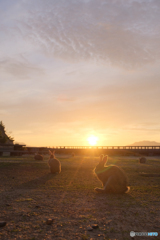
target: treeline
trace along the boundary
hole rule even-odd
[[[8,134],[6,132],[5,126],[1,120],[0,122],[0,144],[13,144],[14,140],[15,139]]]

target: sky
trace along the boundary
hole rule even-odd
[[[23,143],[29,146],[85,146],[89,145],[87,138],[93,135],[98,138],[97,145],[102,146],[122,146],[145,140],[160,142],[160,30],[160,0],[53,0],[0,0],[0,119],[5,124],[7,132],[11,134],[17,143]]]

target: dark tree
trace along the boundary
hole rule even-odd
[[[13,144],[14,138],[7,134],[5,128],[5,126],[1,120],[0,122],[0,144]]]

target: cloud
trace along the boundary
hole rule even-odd
[[[93,0],[89,1],[77,0],[78,1],[73,0],[65,1],[66,0],[54,1],[46,0],[45,5],[43,0],[32,0],[32,7],[29,2],[27,5],[28,9],[32,8],[27,14],[23,21],[22,18],[18,25],[19,29],[25,29],[25,35],[32,43],[37,44],[45,51],[45,53],[51,56],[71,61],[86,60],[105,62],[125,67],[136,67],[159,60],[160,54],[160,50],[159,46],[160,38],[160,26],[159,28],[160,17],[159,13],[160,9],[160,4],[158,0],[146,1],[142,0],[114,1],[109,1],[105,0],[99,1]]]
[[[29,78],[30,75],[35,76],[40,75],[38,76],[44,75],[44,73],[43,69],[33,65],[33,64],[22,61],[14,59],[6,58],[8,59],[1,60],[0,63],[0,68],[1,72],[3,72],[14,76],[16,80]]]
[[[157,0],[151,0],[147,1],[143,0],[116,0],[112,1],[108,0],[100,0],[102,1],[92,0],[88,1],[82,0],[58,0],[45,0],[22,1],[16,0],[14,3],[8,0],[5,4],[2,0],[1,5],[3,10],[0,18],[1,22],[0,26],[1,34],[0,38],[2,55],[6,54],[6,49],[9,48],[10,54],[14,54],[16,49],[16,54],[21,53],[30,52],[34,49],[38,49],[51,58],[57,58],[73,62],[82,60],[99,62],[104,63],[110,63],[117,66],[132,68],[141,66],[158,60],[160,56],[160,49],[159,45],[160,39],[160,28],[159,24],[160,20],[160,2]],[[15,46],[9,45],[10,37]]]

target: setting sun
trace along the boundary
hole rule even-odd
[[[89,143],[89,144],[93,146],[97,144],[97,142],[98,138],[95,136],[89,136],[91,137],[87,137],[89,138],[87,139]]]

